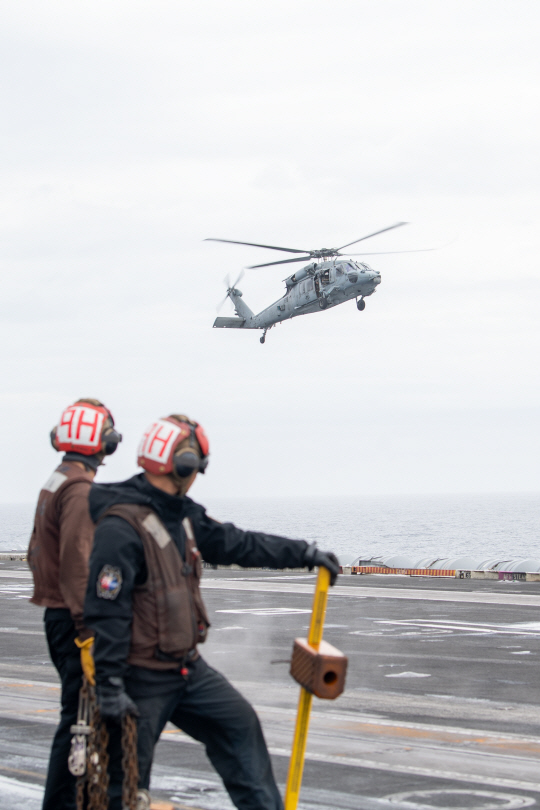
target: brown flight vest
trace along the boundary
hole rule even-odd
[[[82,610],[88,575],[88,560],[92,546],[94,528],[86,506],[82,517],[80,510],[64,510],[60,516],[60,505],[67,488],[82,484],[82,491],[87,496],[92,483],[93,475],[81,469],[75,464],[63,461],[44,485],[39,495],[27,557],[28,563],[34,577],[34,592],[30,601],[40,606],[52,608],[69,608],[82,625]],[[64,541],[69,546],[65,549],[61,549],[60,517],[63,521]],[[68,592],[68,604],[63,595]],[[65,557],[62,569],[62,551]],[[73,569],[74,562],[77,567]]]
[[[201,555],[197,548],[191,521],[186,517],[182,522],[186,535],[185,562],[166,528],[155,512],[146,506],[134,504],[116,504],[109,508],[100,519],[112,515],[120,517],[130,524],[142,540],[148,575],[145,584],[134,587],[132,604],[133,614],[131,644],[128,659],[129,664],[156,670],[168,670],[178,668],[187,654],[195,649],[197,644],[205,641],[207,629],[210,625],[199,587],[202,570]]]

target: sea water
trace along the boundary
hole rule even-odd
[[[314,497],[208,499],[205,505],[210,515],[221,521],[229,521],[244,529],[256,530],[317,542],[320,548],[334,550],[343,564],[360,556],[364,558],[386,554],[404,553],[419,556],[449,557],[463,555],[497,558],[540,557],[540,493],[529,494],[373,496],[356,498]],[[0,505],[0,551],[26,550],[32,526],[34,505]]]

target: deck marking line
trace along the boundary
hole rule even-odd
[[[494,777],[489,778],[481,775],[469,774],[417,766],[394,765],[360,758],[308,752],[305,758],[312,761],[323,762],[327,764],[338,764],[397,773],[412,774],[429,777],[467,782],[526,790],[540,793],[540,783],[526,782],[511,779]],[[276,748],[269,746],[270,753],[277,756],[290,757],[290,750],[285,748]]]
[[[454,590],[440,591],[428,589],[411,589],[385,587],[341,586],[337,585],[331,589],[331,595],[358,599],[376,598],[418,600],[501,605],[530,606],[540,607],[540,595],[528,594],[502,594],[490,592],[463,592]],[[274,593],[285,593],[301,595],[311,595],[312,589],[310,585],[281,583],[275,583],[270,580],[255,582],[219,579],[203,579],[200,586],[207,589],[228,590],[241,590]]]

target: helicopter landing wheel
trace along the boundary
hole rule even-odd
[[[321,310],[323,310],[327,308],[328,304],[328,302],[325,296],[321,296],[319,299],[319,306]]]
[[[366,305],[364,300],[363,299],[359,299],[361,300],[357,301],[357,308],[359,311],[363,311],[364,310]]]
[[[260,339],[260,343],[263,344],[265,343],[265,336],[263,335]]]

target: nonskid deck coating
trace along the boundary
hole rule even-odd
[[[348,689],[338,702],[314,702],[301,807],[313,809],[401,807],[506,808],[535,805],[540,797],[540,777],[537,765],[540,752],[538,696],[536,670],[540,648],[540,634],[534,627],[540,593],[538,586],[468,582],[431,581],[428,588],[401,579],[383,583],[353,578],[331,590],[325,637],[351,656]],[[287,666],[269,663],[288,656],[294,635],[304,635],[314,586],[313,576],[228,571],[207,573],[204,580],[205,598],[212,614],[211,638],[203,653],[210,663],[224,671],[258,708],[280,783],[285,781],[298,689],[287,675]],[[2,602],[2,658],[0,662],[0,736],[1,810],[20,807],[26,784],[25,808],[39,808],[37,785],[42,782],[50,740],[58,712],[56,678],[48,659],[42,634],[40,610],[27,603],[29,579],[23,563],[0,566],[0,598]],[[172,798],[178,805],[216,810],[230,806],[200,747],[174,728],[167,728],[157,751],[153,787],[161,798]]]

